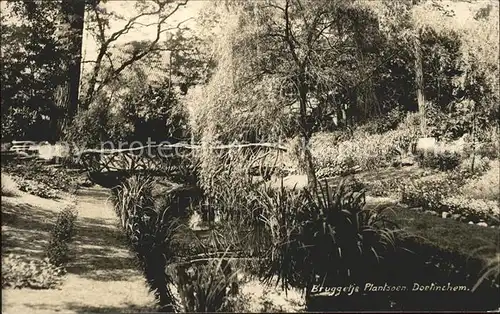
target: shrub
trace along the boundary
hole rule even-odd
[[[460,154],[453,152],[443,151],[445,152],[441,152],[432,154],[428,153],[421,153],[418,155],[418,159],[421,166],[426,168],[437,169],[441,171],[445,171],[452,170],[458,167],[460,163],[461,158]]]
[[[57,220],[55,224],[51,234],[53,238],[62,241],[66,242],[70,242],[74,237],[75,233],[74,223],[77,217],[77,213],[71,206],[62,210],[58,215]]]
[[[354,160],[352,156],[342,156],[338,155],[336,159],[330,160],[327,162],[322,164],[316,172],[317,178],[322,178],[335,176],[340,175],[347,173],[356,165]]]
[[[127,141],[146,141],[150,139],[159,142],[166,140],[167,137],[179,139],[189,136],[183,126],[187,124],[186,119],[186,113],[179,104],[178,96],[175,90],[170,88],[170,82],[166,79],[154,85],[142,86],[138,89],[132,90],[124,96],[122,106],[118,114],[123,118],[123,122],[132,126],[133,131],[127,134]]]
[[[450,175],[442,174],[432,176],[423,178],[416,180],[408,180],[402,183],[402,189],[401,202],[411,207],[421,207],[425,210],[435,210],[440,207],[441,201],[451,193],[458,184]]]
[[[75,117],[71,126],[68,130],[67,140],[95,148],[99,147],[103,141],[126,141],[130,143],[134,141],[144,142],[152,140],[158,143],[171,139],[180,139],[189,137],[186,130],[186,115],[179,103],[177,91],[171,89],[167,78],[159,82],[146,85],[143,80],[139,86],[129,89],[121,98],[121,103],[117,111],[110,103],[108,96],[103,93],[96,95],[96,100],[87,110],[79,112]]]
[[[477,155],[475,156],[470,156],[462,160],[458,168],[459,171],[470,176],[483,174],[485,172],[489,169],[490,169],[490,159],[487,157],[482,157]],[[474,170],[473,168],[474,165]]]
[[[356,130],[351,139],[343,141],[339,141],[337,135],[330,133],[316,133],[311,140],[311,150],[319,178],[329,176],[338,175],[346,172],[346,170],[354,166],[358,166],[363,170],[371,170],[391,165],[395,158],[401,158],[409,151],[411,144],[415,141],[418,136],[418,132],[412,121],[414,115],[408,115],[396,130],[391,130],[381,134],[370,134],[365,132],[361,129]]]
[[[465,221],[471,221],[476,223],[482,221],[484,221],[489,224],[498,224],[498,220],[497,218],[500,214],[500,209],[497,201],[493,201],[477,199],[472,199],[462,195],[455,195],[442,200],[439,207],[441,211],[445,211],[451,214],[459,214],[463,217]]]
[[[480,156],[482,156],[494,159],[499,158],[499,144],[492,141],[488,142],[479,144],[477,148],[475,149],[475,153]]]
[[[370,182],[367,188],[367,191],[371,196],[386,197],[396,193],[399,192],[400,184],[399,180],[395,179],[389,179],[387,180],[379,180],[372,182]]]
[[[27,261],[18,255],[10,254],[2,258],[2,288],[21,288],[44,289],[56,288],[61,282],[64,271],[62,268],[55,266],[46,259],[42,261],[36,260]]]
[[[478,155],[491,158],[491,159],[495,159],[499,158],[500,150],[500,139],[498,125],[495,126],[491,126],[478,131],[477,138],[479,142],[478,144],[477,142],[475,151]]]
[[[46,250],[47,257],[52,264],[57,266],[61,266],[65,264],[69,261],[69,251],[68,244],[73,238],[75,234],[74,223],[77,215],[73,208],[69,207],[64,209],[59,213],[55,224],[51,232],[49,243]]]
[[[405,118],[405,112],[399,108],[394,108],[386,114],[380,117],[374,119],[359,127],[358,129],[369,134],[378,134],[387,132],[396,128]]]
[[[114,134],[110,134],[112,129],[114,131],[113,116],[110,107],[105,100],[102,99],[102,95],[98,95],[100,101],[99,105],[93,105],[89,106],[88,110],[80,111],[76,114],[70,126],[66,129],[65,141],[75,143],[81,147],[84,146],[94,148],[100,147],[103,141],[114,139]],[[122,123],[122,128],[126,128],[126,124]]]
[[[39,111],[33,109],[27,106],[19,107],[11,107],[4,111],[4,107],[2,105],[2,140],[19,140],[23,139],[36,140],[45,136],[46,136],[46,130],[48,125],[47,120],[43,120]]]
[[[58,266],[62,266],[66,264],[69,260],[69,248],[67,243],[54,238],[49,241],[48,246],[46,250],[47,257],[49,261],[52,265]]]

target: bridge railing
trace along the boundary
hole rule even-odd
[[[192,152],[203,148],[202,145],[197,145],[182,143],[163,145],[149,145],[129,148],[113,149],[87,149],[77,153],[77,157],[82,165],[88,172],[132,171],[143,170],[160,170],[166,172],[174,171],[182,162],[190,156]],[[286,147],[272,143],[250,143],[246,144],[233,144],[208,146],[209,149],[227,151],[234,149],[254,149],[275,150],[279,152],[287,152]]]

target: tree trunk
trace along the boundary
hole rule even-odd
[[[373,80],[370,73],[368,77],[364,77],[367,65],[365,61],[366,41],[364,33],[366,32],[362,27],[363,22],[357,19],[354,20],[355,26],[355,40],[357,48],[357,55],[359,64],[361,84],[356,88],[356,94],[357,108],[359,111],[362,107],[363,115],[363,120],[366,121],[371,116],[380,114],[380,109],[378,100],[374,88]]]
[[[68,99],[67,118],[70,122],[78,110],[79,89],[81,70],[82,46],[84,23],[85,0],[63,0],[62,5],[63,19],[70,27],[70,34],[68,42],[69,46],[69,51],[72,58],[69,61],[67,66],[69,91]]]
[[[415,37],[414,45],[415,53],[415,78],[418,110],[421,117],[421,128],[422,136],[427,136],[426,128],[425,105],[424,89],[423,66],[423,61],[421,43],[420,39],[420,35],[418,32]]]
[[[51,124],[53,132],[53,137],[51,138],[51,142],[54,143],[63,137],[64,131],[70,122],[68,116],[67,108],[70,106],[68,96],[69,98],[69,86],[66,84],[57,87],[54,93],[54,100],[56,108],[54,115],[51,118]]]
[[[300,131],[300,138],[302,142],[301,153],[302,155],[300,159],[302,160],[304,169],[307,176],[308,182],[308,187],[312,189],[316,189],[317,185],[317,181],[314,167],[312,155],[310,149],[310,144],[311,132],[310,128],[307,123],[307,87],[305,81],[304,74],[300,75],[298,84],[299,88],[299,95],[300,113],[298,122]]]

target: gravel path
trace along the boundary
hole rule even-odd
[[[78,214],[76,222],[77,235],[71,246],[71,251],[74,255],[68,267],[68,273],[61,287],[56,290],[2,289],[2,313],[58,313],[149,312],[153,311],[154,297],[149,293],[143,276],[135,265],[135,259],[127,248],[122,234],[117,225],[118,221],[113,211],[107,190],[97,187],[81,189],[76,197]],[[42,199],[23,193],[16,197],[2,197],[2,230],[3,254],[15,253],[42,259],[44,244],[48,242],[50,229],[57,214],[68,201],[64,199],[56,201]],[[4,216],[9,217],[4,224]]]

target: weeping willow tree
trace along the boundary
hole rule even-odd
[[[249,133],[266,135],[260,139],[276,143],[282,133],[287,116],[283,110],[279,110],[275,105],[276,97],[275,91],[277,82],[271,77],[264,77],[251,83],[248,80],[252,73],[248,72],[248,64],[244,60],[246,56],[240,52],[253,49],[252,37],[256,32],[257,25],[253,24],[245,11],[247,9],[244,3],[233,3],[228,6],[215,2],[211,7],[212,12],[217,18],[217,25],[225,31],[212,35],[211,59],[217,60],[217,65],[207,85],[192,90],[188,96],[187,106],[190,117],[190,125],[194,140],[202,142],[202,149],[200,157],[202,171],[200,178],[206,190],[214,184],[214,176],[221,168],[225,160],[221,156],[221,152],[213,149],[216,144],[229,144],[246,140]],[[244,168],[233,167],[233,170],[243,172],[239,174],[233,172],[232,176],[244,177]],[[235,150],[232,152],[241,153],[245,152]]]
[[[218,63],[210,82],[200,92],[199,101],[194,101],[200,108],[190,110],[193,114],[192,125],[203,141],[212,143],[217,141],[228,142],[239,139],[245,131],[251,130],[264,136],[268,140],[275,140],[284,135],[297,137],[301,147],[297,151],[301,167],[308,178],[309,185],[313,187],[317,183],[309,143],[316,125],[315,112],[328,112],[327,107],[335,107],[331,101],[322,101],[325,94],[345,89],[345,83],[352,78],[351,72],[360,70],[352,68],[352,61],[357,55],[356,49],[362,49],[360,33],[364,28],[360,26],[362,9],[353,1],[319,1],[277,0],[271,1],[245,2],[241,1],[215,2],[213,8],[217,13],[221,32],[213,38],[214,48],[214,58]],[[366,66],[368,62],[360,62],[358,67]]]

